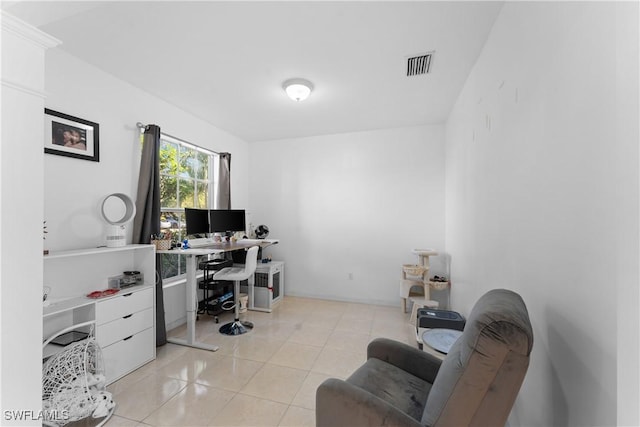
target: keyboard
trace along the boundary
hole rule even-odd
[[[221,244],[223,242],[216,242],[211,238],[199,238],[195,239],[189,239],[189,247],[194,249],[210,247]],[[263,246],[266,244],[275,244],[279,242],[278,240],[268,239],[241,239],[237,241],[237,243],[252,244]]]
[[[198,238],[196,239],[190,239],[188,242],[190,247],[193,248],[200,248],[204,247],[211,246],[216,243],[213,239],[209,238]]]

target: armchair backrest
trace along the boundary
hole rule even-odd
[[[533,335],[527,309],[521,297],[513,291],[502,289],[495,289],[482,296],[473,307],[462,335],[453,346],[442,364],[429,394],[422,420],[422,425],[435,426],[504,426],[525,376],[533,343]]]

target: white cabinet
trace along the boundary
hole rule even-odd
[[[107,383],[111,383],[155,358],[155,247],[151,245],[130,245],[118,248],[102,248],[54,253],[44,256],[44,284],[51,288],[50,296],[51,304],[43,309],[43,330],[45,339],[71,326],[86,322],[94,322],[96,340],[102,349]],[[107,289],[107,278],[132,270],[139,271],[145,276],[143,284],[128,287],[111,296],[91,300],[86,295],[93,291]],[[43,352],[43,358],[61,350],[62,346],[48,345]],[[78,329],[87,333],[91,326],[86,326]]]
[[[107,382],[110,383],[149,361],[155,358],[154,307],[154,288],[145,288],[139,290],[121,291],[119,295],[103,301],[96,301],[96,339],[103,351],[103,357],[105,361]]]
[[[255,296],[255,305],[259,307],[270,308],[280,302],[284,294],[284,262],[278,261],[272,261],[268,263],[258,264],[255,274],[254,290]]]
[[[249,309],[270,312],[282,299],[284,295],[284,262],[280,261],[270,261],[272,262],[258,264],[254,275],[254,281],[253,286],[241,286],[241,292],[249,293]]]
[[[107,384],[109,384],[134,370],[155,358],[155,334],[153,328],[149,328],[127,339],[121,340],[103,349],[103,357],[106,368]]]

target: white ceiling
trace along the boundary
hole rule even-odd
[[[5,2],[2,9],[34,25],[63,42],[60,48],[127,82],[159,97],[218,127],[249,141],[256,141],[438,123],[445,121],[498,15],[502,2],[421,1],[399,2],[356,1],[320,2],[303,1],[273,2],[168,1],[114,2],[81,1]],[[287,98],[281,86],[283,81],[295,76],[313,81],[315,88],[310,98],[299,104]],[[406,77],[406,57],[435,50],[430,75]]]

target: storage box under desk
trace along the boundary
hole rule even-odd
[[[254,274],[254,296],[253,307],[257,308],[270,310],[280,302],[284,295],[284,262],[278,261],[272,261],[267,263],[259,263]],[[241,292],[249,294],[247,286],[241,286]],[[248,307],[252,308],[251,300]]]

